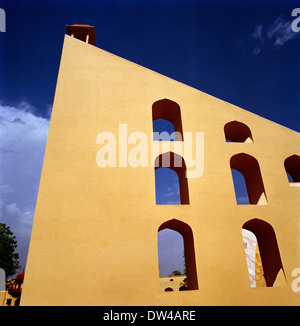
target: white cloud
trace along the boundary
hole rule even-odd
[[[253,49],[253,53],[255,56],[259,54],[261,52],[261,48],[259,47],[257,47]]]
[[[9,225],[16,236],[18,241],[18,250],[22,266],[25,267],[26,258],[31,231],[40,176],[49,126],[49,120],[34,115],[35,109],[29,104],[23,101],[18,108],[0,105],[0,193],[1,197],[0,208],[0,221]]]
[[[253,33],[252,32],[252,37],[257,40],[260,42],[258,43],[264,44],[264,40],[262,32],[263,26],[261,25],[257,25]]]
[[[261,25],[257,25],[254,31],[251,35],[253,39],[257,41],[257,47],[254,48],[253,53],[255,56],[259,54],[260,53],[263,46],[265,42],[264,41],[263,32],[262,34],[263,26]]]
[[[180,204],[180,200],[169,200],[165,203],[168,205],[179,205]]]
[[[20,209],[17,203],[10,203],[12,204],[7,204],[6,207],[6,212],[7,214],[5,215],[10,217],[13,216],[17,216],[19,218],[22,214]]]
[[[279,48],[283,46],[287,41],[296,37],[296,33],[293,32],[291,28],[291,22],[288,22],[284,21],[282,17],[280,15],[275,21],[272,26],[268,29],[268,31],[267,35],[270,40],[272,40],[274,47]]]
[[[280,49],[286,42],[296,37],[296,33],[293,32],[291,28],[291,21],[285,21],[282,16],[278,16],[272,25],[266,28],[267,32],[265,34],[264,31],[265,29],[262,24],[256,26],[253,32],[250,36],[255,42],[254,48],[252,52],[255,57],[260,54],[264,46],[268,45],[277,48],[275,49]]]
[[[12,185],[5,184],[7,185],[0,185],[0,194],[5,194],[14,193],[14,189],[10,186]]]

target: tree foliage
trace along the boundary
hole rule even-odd
[[[174,276],[182,276],[180,275],[185,276],[186,274],[186,266],[185,253],[183,250],[183,258],[184,268],[183,273],[179,270],[174,270],[170,276],[169,274],[169,277]],[[181,290],[187,290],[188,288],[188,281],[186,276],[180,284]]]
[[[175,270],[172,272],[173,273],[169,275],[169,277],[174,276],[178,276],[183,275],[185,274],[182,274],[180,270]]]
[[[19,263],[19,254],[14,252],[17,247],[17,243],[16,238],[13,233],[12,231],[11,233],[10,227],[3,223],[0,223],[0,268],[4,269],[7,277],[16,274],[16,273],[21,267]]]

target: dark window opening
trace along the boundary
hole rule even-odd
[[[174,126],[172,123],[164,119],[158,119],[153,121],[153,140],[156,141],[175,141],[176,136]]]
[[[255,236],[252,241],[257,241],[259,255],[257,261],[261,260],[262,267],[260,275],[256,275],[256,281],[260,281],[260,286],[264,285],[268,287],[277,286],[282,286],[286,285],[286,280],[278,246],[276,236],[274,230],[270,224],[262,220],[258,219],[252,219],[244,224],[242,228],[244,230],[250,231]],[[245,244],[245,234],[243,234],[243,240]],[[256,267],[258,266],[256,261]],[[250,277],[251,280],[251,274]]]
[[[290,183],[295,183],[300,182],[300,156],[296,155],[293,155],[289,157],[284,161],[284,164],[288,179]]]
[[[162,277],[177,275],[185,275],[185,269],[184,246],[183,239],[182,235],[178,232],[168,228],[159,231],[157,235],[158,247],[159,271],[159,276]],[[171,277],[170,282],[172,282],[175,280]]]
[[[152,116],[154,136],[154,140],[166,140],[166,139],[160,139],[161,137],[157,135],[157,132],[166,132],[165,128],[169,129],[172,124],[173,127],[172,130],[174,133],[173,137],[175,141],[183,141],[183,133],[181,117],[180,106],[175,102],[167,99],[163,99],[155,102],[152,106]],[[157,120],[163,120],[168,121],[171,125],[167,126],[165,122],[161,121],[157,122]],[[167,139],[168,140],[172,139]]]
[[[192,230],[189,225],[176,219],[172,219],[162,224],[158,229],[158,233],[166,229],[169,229],[178,232],[182,236],[183,240],[183,248],[186,273],[186,284],[182,285],[188,290],[194,290],[198,289],[198,285],[197,276],[195,256],[194,246],[194,242]],[[168,243],[171,247],[173,246],[172,242]],[[182,250],[180,247],[180,251]]]
[[[249,204],[263,205],[267,204],[267,199],[262,178],[259,165],[256,159],[249,155],[244,153],[240,153],[233,156],[230,161],[230,165],[231,169],[238,171],[243,175],[246,185],[249,202]],[[238,189],[235,189],[236,199],[238,196]]]
[[[249,199],[246,185],[245,180],[243,174],[238,171],[234,169],[231,169],[234,186],[236,196],[236,200],[238,205],[248,205],[249,203]]]
[[[155,180],[156,202],[157,205],[181,205],[180,193],[179,180],[177,173],[171,169],[162,167],[155,170]]]
[[[188,184],[186,176],[186,167],[184,159],[179,155],[172,152],[168,152],[158,156],[155,160],[155,176],[156,198],[156,204],[189,204],[189,199]],[[175,197],[173,197],[172,202],[168,202],[168,198],[166,197],[168,193],[173,192]],[[176,175],[171,172],[165,170],[170,170],[175,171]],[[178,189],[177,183],[179,186],[179,192]],[[178,178],[177,182],[176,174]]]
[[[251,132],[251,131],[248,126],[243,123],[237,121],[233,121],[228,123],[224,126],[224,130],[225,136],[227,142],[238,142],[249,143],[253,143],[253,138]]]

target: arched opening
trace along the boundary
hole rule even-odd
[[[237,170],[243,175],[246,185],[249,202],[249,204],[263,205],[267,204],[267,199],[262,178],[259,165],[256,159],[249,155],[244,153],[240,153],[233,156],[230,160],[230,165],[231,169]],[[238,197],[238,189],[235,188],[236,198]]]
[[[246,185],[245,180],[243,174],[238,171],[234,169],[231,169],[232,176],[233,180],[236,197],[237,204],[240,205],[245,205],[249,204],[249,199]]]
[[[159,231],[157,235],[158,249],[159,273],[160,277],[185,275],[185,267],[184,246],[183,239],[182,235],[178,232],[168,228]]]
[[[158,169],[165,168],[169,169],[173,171],[177,174],[178,179],[180,200],[179,204],[189,204],[189,199],[188,184],[186,176],[186,166],[184,160],[181,156],[176,154],[172,152],[168,152],[158,156],[155,160],[155,176],[156,198],[156,204],[174,204],[175,203],[168,203],[166,199],[164,203],[160,203],[163,197],[159,197],[160,191],[156,189],[158,189],[158,184],[162,189],[166,189],[170,188],[173,191],[176,187],[177,182],[174,179],[174,183],[171,178],[168,178],[168,182],[167,182],[162,186],[163,181],[162,177],[167,174],[165,170],[157,171]],[[175,176],[173,173],[173,179]]]
[[[168,287],[163,291],[168,292],[172,292],[174,290],[170,287]]]
[[[249,143],[253,143],[253,138],[251,132],[251,131],[247,125],[238,121],[232,121],[227,123],[224,127],[225,138],[227,142],[238,142]]]
[[[155,180],[156,202],[157,205],[181,205],[180,193],[179,180],[177,173],[171,169],[162,167],[155,170]]]
[[[286,285],[286,280],[275,233],[271,225],[263,220],[257,219],[253,219],[246,222],[242,227],[243,239],[250,280],[251,287],[264,286],[270,287],[275,286],[281,286]]]
[[[186,271],[186,284],[187,290],[194,290],[198,289],[198,285],[197,276],[195,256],[194,243],[193,234],[191,229],[189,225],[176,219],[172,219],[162,224],[158,229],[158,233],[165,229],[169,229],[180,233],[183,239],[184,254]]]
[[[164,119],[160,119],[162,118],[153,121],[153,140],[156,141],[175,141],[176,136],[175,131],[174,125],[170,122]]]
[[[255,288],[256,287],[264,287],[266,286],[261,259],[259,248],[255,234],[252,232],[243,228],[242,229],[242,234],[245,253],[248,269],[250,282],[250,286]]]
[[[165,120],[171,123],[173,126],[175,134],[175,141],[183,141],[183,134],[181,117],[180,106],[175,102],[168,99],[163,99],[155,102],[152,106],[152,115],[153,127],[153,131],[165,131],[166,126],[162,129],[158,130],[156,120],[161,119]],[[153,139],[155,140],[163,140],[157,135],[154,137],[159,139]],[[161,121],[160,124],[164,122]]]
[[[284,164],[288,179],[291,184],[296,183],[300,183],[300,156],[296,155],[293,155],[285,159]]]

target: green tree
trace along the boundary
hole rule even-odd
[[[185,277],[185,279],[180,283],[180,287],[186,289],[187,291],[188,286],[187,277]],[[183,256],[184,270],[183,275],[186,275],[186,264],[185,255],[185,251],[183,251]]]
[[[180,270],[175,270],[172,272],[173,273],[169,275],[169,277],[172,276],[178,276],[183,275]]]
[[[10,227],[3,223],[0,223],[0,268],[4,269],[6,274],[6,277],[14,275],[21,267],[19,263],[19,254],[14,252],[17,247],[17,243],[16,238],[12,232],[11,233]]]

